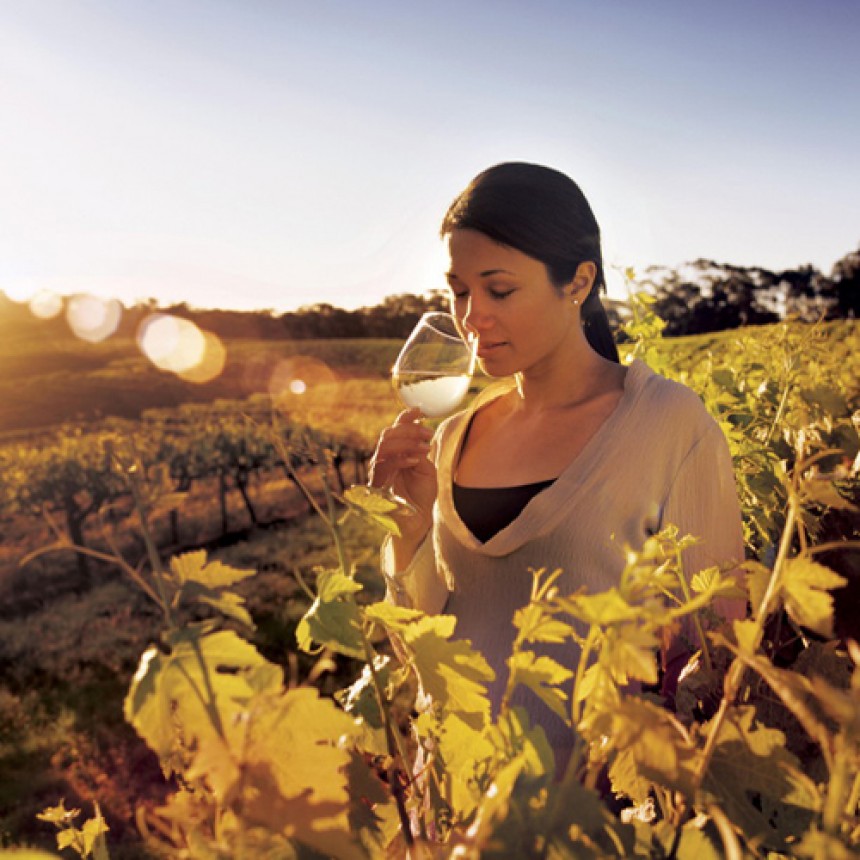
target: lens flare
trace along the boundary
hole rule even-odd
[[[44,290],[36,294],[29,302],[29,307],[32,314],[37,318],[46,320],[55,318],[63,311],[63,301],[62,297],[55,293]]]
[[[156,313],[148,316],[141,322],[137,334],[138,345],[142,351],[156,367],[179,374],[188,372],[202,362],[206,351],[206,339],[198,327],[192,322],[186,319],[166,314]]]
[[[31,286],[23,285],[17,285],[13,283],[7,283],[3,285],[2,289],[7,298],[14,302],[21,304],[28,303],[35,293]]]
[[[278,362],[272,373],[269,384],[269,392],[276,406],[283,405],[292,396],[302,395],[312,391],[319,395],[329,390],[333,399],[337,396],[337,374],[321,360],[308,356],[297,356]]]
[[[66,317],[69,325],[75,335],[83,340],[95,343],[102,341],[114,333],[118,327],[122,313],[122,305],[115,299],[106,300],[95,296],[83,294],[74,296],[69,300],[66,310]]]
[[[201,331],[204,341],[204,348],[202,356],[199,362],[187,370],[177,373],[180,377],[187,381],[201,384],[212,381],[222,373],[226,362],[226,350],[220,338],[212,332],[206,331]]]

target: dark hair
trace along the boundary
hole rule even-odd
[[[588,202],[577,184],[565,174],[550,168],[530,163],[510,162],[496,165],[480,173],[452,203],[443,220],[440,233],[443,237],[456,229],[470,229],[479,231],[498,243],[514,248],[546,265],[551,282],[559,288],[572,280],[580,264],[588,260],[595,264],[598,274],[581,310],[584,332],[591,347],[606,359],[619,362],[618,352],[600,296],[600,291],[605,289],[599,227]]]

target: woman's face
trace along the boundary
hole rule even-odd
[[[468,229],[457,229],[447,236],[450,266],[447,276],[451,293],[452,312],[463,330],[477,338],[477,354],[483,370],[490,376],[499,377],[532,370],[548,359],[574,334],[577,315],[569,290],[558,289],[551,281],[545,264],[511,247],[499,244],[480,232]]]

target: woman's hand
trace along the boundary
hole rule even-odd
[[[436,497],[437,487],[435,466],[429,458],[430,444],[432,432],[420,423],[422,415],[419,409],[411,409],[401,413],[392,425],[383,430],[371,461],[369,482],[372,487],[390,487],[394,493],[406,500],[415,509],[397,514],[396,518],[405,538],[422,539],[432,523],[432,510]]]

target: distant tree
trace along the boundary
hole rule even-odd
[[[860,318],[860,245],[858,249],[849,253],[835,264],[831,275],[838,314],[843,317]]]

